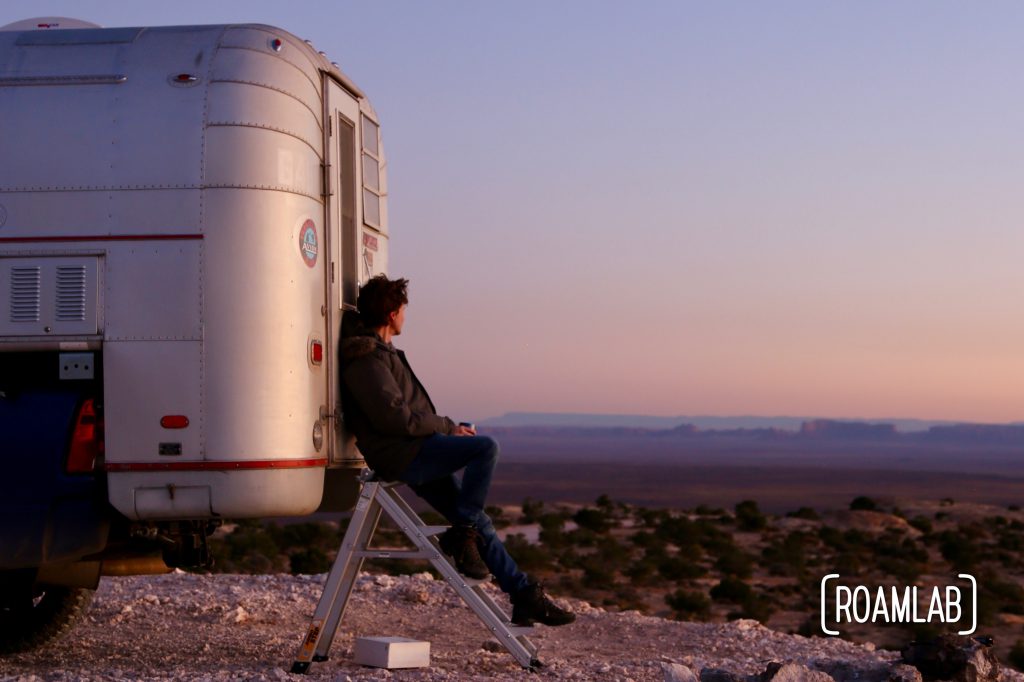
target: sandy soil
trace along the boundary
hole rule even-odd
[[[445,584],[425,574],[404,577],[362,576],[331,650],[331,660],[314,664],[305,678],[287,673],[320,595],[325,576],[289,576],[193,575],[180,572],[164,576],[103,579],[90,609],[69,636],[43,651],[0,659],[0,678],[11,680],[287,680],[530,680],[553,679],[598,680],[663,680],[665,663],[682,663],[698,673],[705,667],[723,668],[740,674],[760,673],[769,661],[792,661],[831,671],[837,679],[882,677],[898,654],[835,639],[807,638],[777,633],[749,620],[720,624],[683,623],[631,613],[607,613],[581,602],[566,600],[580,615],[576,623],[559,628],[538,627],[535,637],[545,666],[538,675],[523,671],[504,650],[492,651],[488,635],[474,615]],[[350,660],[355,637],[377,635],[402,636],[431,641],[431,668],[393,672],[357,666]],[[1024,676],[1009,672],[1004,679],[1023,682]]]

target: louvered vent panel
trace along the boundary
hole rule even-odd
[[[84,321],[86,314],[86,267],[82,266],[58,266],[56,273],[56,321]]]
[[[10,322],[38,322],[40,317],[40,297],[41,275],[39,267],[12,267],[11,271]]]

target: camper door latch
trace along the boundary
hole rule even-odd
[[[328,197],[333,196],[334,193],[332,184],[331,164],[321,164],[322,178],[322,195]]]

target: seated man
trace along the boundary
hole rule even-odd
[[[488,436],[478,436],[472,427],[454,423],[450,418],[437,415],[429,396],[411,369],[404,353],[393,346],[390,340],[402,332],[407,301],[407,279],[391,280],[380,274],[361,287],[358,300],[360,323],[357,329],[343,333],[341,374],[346,426],[354,433],[358,446],[370,468],[383,480],[402,481],[443,515],[452,525],[439,539],[442,550],[454,559],[457,570],[468,577],[483,579],[493,572],[501,589],[509,595],[513,605],[512,622],[517,625],[562,625],[575,621],[575,615],[550,602],[540,586],[521,571],[501,543],[484,508],[498,454],[498,443]],[[453,474],[464,469],[461,481]]]

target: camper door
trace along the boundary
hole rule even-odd
[[[329,311],[328,321],[329,349],[328,359],[329,395],[332,412],[335,416],[329,453],[331,465],[362,461],[352,439],[345,431],[341,411],[338,369],[337,365],[340,321],[345,310],[355,310],[359,284],[358,246],[360,198],[358,192],[359,182],[357,166],[360,112],[357,100],[330,78],[326,78],[326,103],[327,165],[326,169],[327,195],[328,252],[330,256],[328,289]]]

